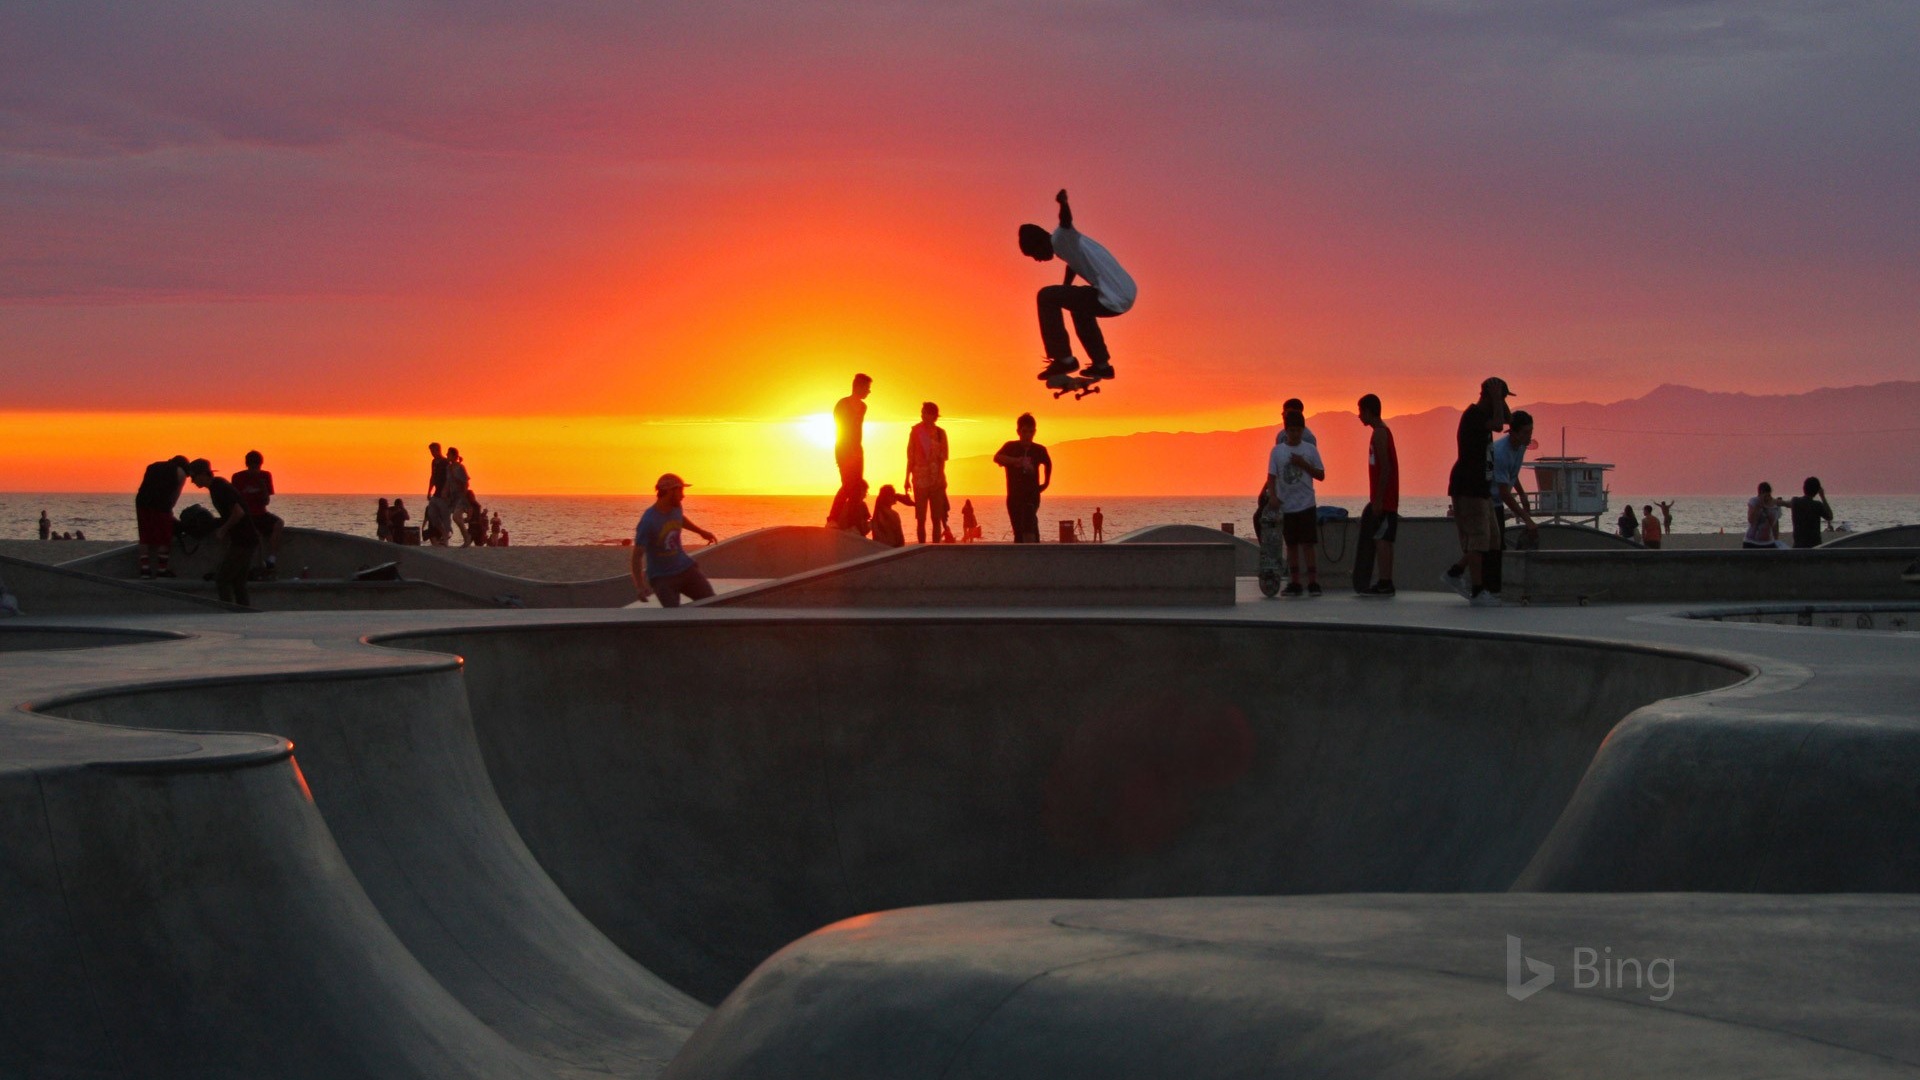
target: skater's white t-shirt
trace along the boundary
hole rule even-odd
[[[1098,289],[1101,303],[1116,314],[1126,313],[1137,299],[1137,286],[1131,277],[1106,248],[1077,230],[1063,227],[1052,233],[1052,249],[1077,275]]]
[[[1280,508],[1283,513],[1292,513],[1315,507],[1313,479],[1306,469],[1292,463],[1291,459],[1296,453],[1318,470],[1325,470],[1316,446],[1303,441],[1299,445],[1279,444],[1270,452],[1269,475],[1276,478],[1275,489],[1280,501]]]

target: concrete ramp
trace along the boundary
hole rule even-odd
[[[736,620],[718,614],[643,623],[414,634],[391,643],[462,655],[480,749],[508,815],[542,866],[593,923],[649,969],[706,1001],[716,1001],[776,948],[815,928],[856,914],[919,904],[1010,898],[1506,889],[1521,872],[1568,802],[1601,741],[1623,717],[1654,700],[1730,684],[1745,674],[1718,663],[1628,648],[1414,632],[1204,622],[965,618]],[[1487,708],[1486,686],[1502,687],[1502,708]]]
[[[61,566],[55,566],[0,555],[0,583],[17,598],[23,615],[37,616],[179,614],[184,613],[240,612],[246,609],[221,602],[216,597],[202,596],[161,587],[153,582],[120,580]]]
[[[1823,549],[1871,548],[1895,548],[1920,551],[1920,524],[1896,526],[1854,533],[1838,534],[1818,545]]]
[[[1640,602],[1676,603],[1770,601],[1902,600],[1911,594],[1900,575],[1916,553],[1908,549],[1864,547],[1832,549],[1823,547],[1803,550],[1547,551],[1505,553],[1502,599],[1539,603]]]
[[[1222,606],[1234,603],[1234,549],[1220,544],[1115,544],[1087,545],[945,544],[908,547],[742,589],[701,602],[700,607],[1079,607]]]
[[[535,1078],[552,1076],[472,1016],[412,959],[367,898],[312,803],[285,740],[264,735],[155,733],[16,714],[0,726],[0,872],[8,917],[0,921],[0,1066],[8,1075],[74,1078],[418,1077]]]
[[[1259,570],[1259,546],[1252,541],[1228,534],[1216,528],[1185,524],[1164,524],[1144,527],[1121,536],[1112,542],[1125,544],[1138,543],[1221,544],[1234,550],[1234,571],[1237,576],[1256,576]]]
[[[45,711],[97,723],[156,728],[207,728],[267,731],[293,740],[324,829],[302,841],[334,850],[356,883],[391,933],[375,934],[472,1014],[467,1021],[557,1076],[650,1077],[657,1073],[707,1011],[636,965],[580,916],[536,863],[502,812],[475,745],[458,663],[449,658],[351,673],[263,675],[223,682],[105,694],[50,704]]]
[[[847,530],[800,526],[778,526],[748,532],[708,547],[690,549],[692,555],[709,578],[765,579],[783,577],[895,550]]]

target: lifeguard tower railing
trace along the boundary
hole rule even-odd
[[[1536,515],[1556,521],[1571,520],[1595,524],[1608,513],[1608,491],[1605,474],[1613,468],[1611,464],[1592,462],[1580,457],[1543,457],[1527,463],[1534,473],[1533,509]]]

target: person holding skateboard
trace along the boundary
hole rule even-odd
[[[1051,234],[1038,224],[1023,224],[1019,230],[1019,249],[1039,263],[1058,257],[1067,264],[1063,284],[1040,288],[1037,298],[1040,331],[1048,363],[1039,376],[1051,389],[1069,389],[1074,384],[1068,379],[1082,367],[1073,354],[1063,315],[1072,313],[1074,328],[1090,364],[1079,378],[1093,382],[1116,377],[1098,320],[1129,312],[1137,297],[1137,285],[1108,249],[1076,230],[1065,188],[1056,193],[1059,226]],[[1086,285],[1074,285],[1076,278],[1086,281]]]

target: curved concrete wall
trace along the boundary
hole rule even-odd
[[[836,918],[906,905],[1029,896],[1134,896],[1385,890],[1502,890],[1512,883],[1560,815],[1600,741],[1622,717],[1655,699],[1723,686],[1742,676],[1720,664],[1627,648],[1417,632],[1081,618],[1071,623],[925,620],[646,624],[410,635],[392,643],[463,655],[480,747],[508,813],[542,864],[587,916],[652,971],[712,1002],[779,945]],[[1099,663],[1063,664],[1053,641]]]
[[[1821,544],[1821,548],[1887,548],[1920,549],[1920,524],[1897,526],[1849,534],[1837,535]]]
[[[1229,535],[1219,529],[1187,524],[1164,524],[1140,528],[1116,539],[1114,543],[1197,543],[1220,544],[1234,548],[1235,576],[1254,576],[1258,574],[1260,553],[1258,545],[1236,535]]]
[[[477,753],[457,662],[447,659],[402,668],[351,673],[291,674],[92,695],[44,706],[48,714],[133,728],[267,730],[292,740],[319,813],[357,883],[409,955],[489,1033],[547,1068],[566,1074],[644,1077],[659,1071],[706,1011],[638,966],[582,918],[537,865],[506,819]]]

